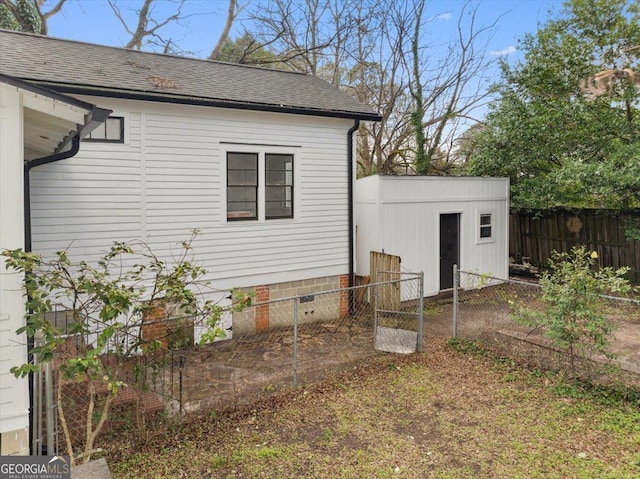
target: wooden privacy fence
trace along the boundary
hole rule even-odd
[[[510,256],[518,263],[528,262],[536,266],[545,266],[553,251],[568,252],[575,246],[582,245],[598,253],[599,263],[604,266],[618,267],[627,266],[631,268],[628,278],[636,284],[640,284],[640,241],[628,239],[626,233],[631,228],[640,226],[640,210],[631,210],[623,212],[616,212],[607,210],[512,210],[510,220],[509,248]]]
[[[377,292],[378,295],[376,307],[383,309],[394,310],[399,310],[401,301],[400,294],[400,284],[397,279],[400,279],[400,269],[401,259],[399,256],[386,254],[380,252],[370,251],[370,283],[393,282],[378,287]]]

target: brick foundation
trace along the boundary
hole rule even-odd
[[[163,348],[167,348],[167,339],[168,335],[167,322],[167,311],[165,303],[160,301],[151,306],[145,313],[142,325],[142,338],[145,343],[150,343],[154,341],[160,341]]]
[[[269,304],[256,306],[255,311],[255,327],[256,331],[263,331],[269,329],[270,317]],[[270,298],[270,285],[257,286],[255,292],[256,290],[255,303],[269,302]]]
[[[349,316],[349,291],[340,291],[339,315],[339,319],[343,319]],[[349,287],[349,275],[341,275],[339,281],[340,289],[344,289]]]

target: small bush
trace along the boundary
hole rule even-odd
[[[587,360],[595,354],[601,354],[608,358],[613,358],[610,348],[610,342],[615,326],[606,314],[607,305],[602,295],[628,293],[630,286],[624,275],[628,272],[628,268],[611,269],[599,267],[596,262],[597,256],[596,252],[589,252],[583,247],[576,247],[569,253],[554,252],[549,263],[550,268],[539,278],[543,293],[542,300],[545,307],[541,310],[535,310],[521,304],[515,308],[517,321],[528,326],[541,329],[555,347],[567,353],[570,359],[571,372],[575,374],[576,360],[581,358]]]

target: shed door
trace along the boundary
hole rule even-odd
[[[460,214],[440,214],[440,290],[444,290],[453,288],[453,266],[459,263],[459,247],[460,241],[459,234]]]

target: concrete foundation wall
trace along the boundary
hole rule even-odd
[[[244,311],[233,313],[233,334],[250,334],[268,329],[293,326],[294,320],[294,301],[283,299],[301,296],[298,305],[298,320],[299,324],[330,320],[346,316],[348,312],[348,291],[336,291],[348,287],[348,275],[340,275],[258,286],[244,291],[255,293],[253,302],[254,306],[248,307]]]

